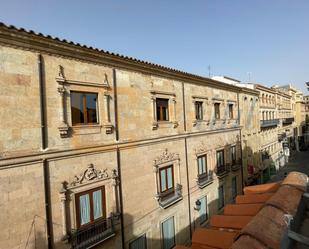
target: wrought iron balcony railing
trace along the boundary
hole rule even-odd
[[[294,117],[289,117],[291,118],[285,118],[282,120],[282,124],[285,125],[292,124],[294,121]]]
[[[240,159],[236,159],[238,160],[233,160],[231,165],[231,169],[232,171],[236,171],[240,169],[241,168],[242,160]]]
[[[181,200],[182,200],[182,186],[181,184],[177,184],[175,189],[173,189],[170,191],[163,193],[159,193],[158,192],[157,197],[159,204],[162,208],[166,208]]]
[[[279,119],[274,119],[270,120],[260,120],[260,124],[261,128],[264,128],[276,126],[279,124]]]
[[[226,175],[229,171],[229,165],[227,164],[228,165],[223,165],[217,166],[216,173],[218,177],[222,177]]]
[[[98,220],[97,222],[82,228],[75,230],[73,230],[70,237],[70,241],[72,246],[72,249],[85,249],[90,248],[102,242],[115,235],[114,221],[114,217],[112,215],[110,218]]]
[[[213,181],[213,173],[211,172],[207,172],[209,173],[203,173],[205,174],[198,175],[197,183],[200,188],[202,188],[212,183]]]

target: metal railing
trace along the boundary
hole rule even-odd
[[[228,174],[228,170],[229,166],[227,165],[219,165],[221,166],[217,166],[216,172],[217,176],[222,176],[226,174],[227,172]]]
[[[231,166],[231,170],[234,171],[235,171],[241,168],[242,160],[240,159],[236,159],[238,160],[233,160]]]
[[[201,188],[202,187],[207,185],[213,181],[213,174],[211,173],[206,173],[204,174],[198,175],[198,184]]]
[[[274,119],[270,120],[260,120],[260,126],[263,128],[269,127],[276,126],[279,124],[279,119]]]
[[[180,184],[176,184],[176,188],[169,191],[165,193],[158,193],[157,196],[159,204],[161,207],[166,208],[182,199],[182,185]]]
[[[289,117],[291,118],[285,118],[282,120],[282,124],[287,125],[288,124],[292,124],[294,121],[294,117]]]
[[[72,249],[85,249],[90,248],[96,245],[113,236],[115,233],[113,217],[112,215],[110,218],[104,219],[99,220],[94,223],[84,227],[72,231],[70,238],[71,246],[72,244]]]

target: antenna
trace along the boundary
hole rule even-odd
[[[208,67],[209,79],[211,76],[211,66],[209,64]]]
[[[252,72],[247,72],[248,80],[249,84],[251,81],[251,76]]]

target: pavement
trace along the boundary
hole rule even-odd
[[[285,166],[280,168],[276,175],[272,176],[269,182],[273,182],[283,180],[288,173],[294,171],[300,172],[305,174],[309,176],[309,151],[301,151],[299,152],[295,151],[291,151],[291,155],[289,159],[289,161]]]

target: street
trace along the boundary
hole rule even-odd
[[[270,181],[268,182],[272,182],[282,180],[285,176],[287,174],[292,171],[296,171],[304,173],[307,175],[309,175],[309,151],[304,151],[300,152],[292,151],[290,156],[289,161],[286,165],[279,170],[276,175],[272,176]]]

